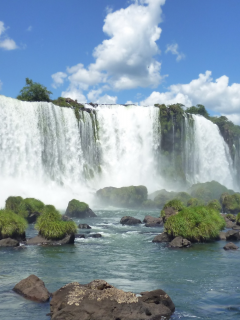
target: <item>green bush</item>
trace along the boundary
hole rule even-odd
[[[21,216],[25,218],[28,218],[31,214],[36,213],[41,214],[44,208],[44,203],[37,199],[33,198],[27,198],[23,200],[22,200],[19,206],[17,213]]]
[[[19,100],[26,101],[45,101],[49,102],[50,101],[50,97],[49,96],[53,93],[49,91],[48,91],[46,87],[38,83],[32,81],[31,79],[27,78],[26,79],[26,86],[21,89],[20,91],[20,95],[17,96],[18,101]]]
[[[228,213],[237,214],[240,210],[240,194],[238,193],[232,194],[232,195],[225,193],[221,195],[220,201],[222,205],[223,211],[223,212]]]
[[[19,211],[19,207],[21,203],[23,200],[23,198],[19,196],[11,196],[7,198],[5,202],[5,208],[6,210],[10,210],[16,213],[20,212]]]
[[[75,199],[74,199],[70,201],[68,205],[68,212],[70,213],[75,211],[84,212],[89,209],[89,208],[88,204],[87,204],[83,202],[81,202]]]
[[[189,199],[187,203],[187,207],[194,207],[203,205],[203,202],[200,200],[196,198],[192,198],[190,199]]]
[[[72,221],[63,221],[62,218],[61,214],[56,210],[54,206],[50,205],[46,205],[42,213],[38,218],[35,227],[39,232],[40,233],[38,234],[47,239],[54,240],[58,240],[62,239],[67,235],[72,234],[77,232],[77,225]]]
[[[177,193],[175,198],[179,200],[186,206],[188,202],[191,198],[191,196],[186,192],[180,192],[178,193]]]
[[[174,237],[181,236],[191,241],[195,242],[216,239],[218,235],[220,230],[224,229],[225,225],[225,221],[223,217],[215,210],[209,207],[200,206],[198,207],[189,207],[182,210],[176,215],[170,217],[165,224],[165,227],[168,234]]]
[[[233,214],[228,214],[227,213],[226,218],[232,221],[233,222],[237,220],[237,216],[236,216]],[[240,215],[239,216],[240,218]]]
[[[15,213],[13,211],[5,209],[1,209],[3,210],[0,210],[0,238],[5,238],[9,237],[13,238],[16,237],[21,236],[24,234],[28,224],[26,220]]]
[[[165,209],[171,207],[169,208],[173,208],[176,212],[181,211],[184,207],[183,203],[179,200],[178,199],[175,199],[171,200],[165,204],[161,212],[161,217],[165,217]]]
[[[209,207],[214,209],[219,212],[221,212],[222,208],[221,204],[220,203],[217,199],[215,199],[211,201],[206,205]]]

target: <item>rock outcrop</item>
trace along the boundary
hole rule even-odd
[[[184,237],[179,236],[175,238],[169,243],[169,247],[178,248],[190,247],[191,246],[191,242],[189,240],[182,238]]]
[[[28,299],[39,302],[46,302],[50,299],[50,294],[46,288],[43,281],[36,276],[35,275],[31,275],[25,279],[21,280],[18,284],[17,283],[13,289],[15,292],[23,296]]]
[[[51,240],[44,238],[40,236],[39,235],[33,238],[31,238],[27,239],[26,244],[29,245],[60,245],[73,244],[75,239],[75,234],[70,234],[72,235],[66,235],[63,239],[57,240]]]
[[[123,225],[134,225],[141,224],[142,222],[142,221],[133,217],[129,216],[125,216],[121,218],[120,223]]]
[[[175,310],[175,307],[170,297],[162,290],[156,290],[148,292],[142,292],[141,297],[137,297],[134,293],[123,291],[114,287],[103,280],[96,280],[86,285],[82,285],[76,282],[68,284],[55,292],[50,303],[50,307],[52,320],[78,320],[80,319],[85,320],[89,319],[94,320],[98,320],[102,319],[107,320],[146,320],[169,319]]]
[[[226,250],[237,250],[238,249],[238,245],[237,247],[234,243],[230,242],[228,243],[223,247],[225,251]]]
[[[19,242],[17,240],[10,238],[7,238],[0,240],[0,247],[15,247],[19,246]]]
[[[65,215],[69,217],[73,217],[81,219],[84,218],[92,217],[96,217],[96,215],[89,207],[87,203],[81,202],[77,200],[73,199],[68,204]]]
[[[148,227],[159,227],[163,226],[163,219],[161,218],[153,217],[148,215],[146,216],[145,217],[143,221],[144,224],[145,222],[145,226]]]
[[[170,242],[172,239],[172,237],[165,232],[162,233],[154,237],[155,238],[151,241],[154,242],[160,242],[158,243],[165,242]]]

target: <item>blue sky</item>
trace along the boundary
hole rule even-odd
[[[141,0],[137,1],[121,0],[90,0],[86,1],[72,0],[53,0],[49,1],[33,0],[0,0],[0,94],[13,97],[17,96],[27,77],[46,86],[53,92],[52,99],[61,96],[69,96],[81,102],[116,103],[132,102],[147,106],[156,103],[171,103],[180,102],[187,106],[204,104],[211,114],[225,114],[234,122],[240,124],[240,38],[240,0]]]

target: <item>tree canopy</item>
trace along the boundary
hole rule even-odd
[[[39,83],[35,82],[28,78],[26,78],[26,86],[23,87],[20,91],[20,95],[17,96],[18,101],[19,100],[26,101],[45,101],[49,102],[50,101],[50,97],[49,97],[52,93],[52,92],[47,90],[47,88]]]

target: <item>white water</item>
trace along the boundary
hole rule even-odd
[[[94,134],[94,128],[96,124],[90,114],[86,112],[81,112],[81,119],[78,124],[73,108],[61,108],[50,103],[39,102],[31,103],[0,96],[0,207],[4,206],[6,198],[11,195],[19,195],[23,197],[34,197],[40,199],[46,203],[54,204],[60,209],[65,209],[69,200],[74,198],[91,203],[93,194],[97,189],[108,186],[146,185],[150,192],[166,187],[167,182],[162,179],[158,172],[165,169],[166,164],[161,164],[161,131],[159,119],[159,109],[152,106],[148,107],[110,105],[104,105],[96,107],[96,114],[99,128],[98,135]],[[230,188],[234,187],[234,175],[232,167],[232,163],[227,146],[220,134],[217,126],[200,116],[194,116],[194,128],[189,127],[186,119],[185,123],[186,133],[189,138],[185,146],[185,171],[188,180],[192,183],[216,180]]]

